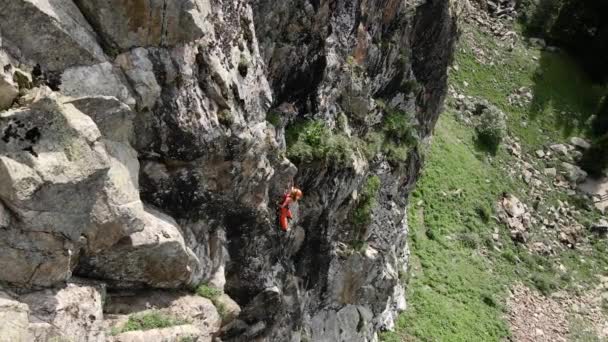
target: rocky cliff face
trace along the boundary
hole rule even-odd
[[[213,336],[228,341],[375,341],[379,329],[391,329],[396,313],[405,307],[404,290],[398,278],[406,271],[407,259],[405,205],[422,163],[424,146],[439,114],[446,88],[446,72],[455,35],[455,21],[447,0],[407,1],[383,0],[337,1],[252,1],[188,0],[170,1],[10,0],[0,3],[0,247],[1,280],[5,285],[0,308],[13,322],[2,335],[24,340],[49,338],[74,333],[83,341],[191,338],[210,340]],[[122,311],[115,308],[127,296],[172,313],[198,316],[189,324],[143,336],[132,332],[111,336],[105,330],[121,320],[111,315],[137,312],[135,304]],[[201,283],[223,289],[242,307],[235,320],[224,320],[222,330],[212,305],[187,304],[188,294],[174,291],[193,289]],[[275,213],[278,196],[293,182],[305,191],[288,234],[278,230]],[[67,308],[75,308],[73,316],[65,315]]]

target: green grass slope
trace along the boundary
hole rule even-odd
[[[457,120],[454,110],[448,108],[438,122],[422,176],[411,199],[409,213],[411,259],[407,287],[408,308],[399,318],[395,331],[382,334],[381,341],[500,341],[511,335],[505,317],[505,304],[509,287],[517,282],[533,286],[545,294],[556,290],[579,291],[595,282],[594,274],[606,273],[608,262],[605,251],[605,241],[590,239],[590,248],[583,250],[563,250],[552,256],[541,256],[513,243],[506,228],[494,219],[494,205],[503,192],[513,193],[524,202],[531,201],[526,192],[527,184],[508,173],[509,167],[515,159],[502,148],[495,156],[489,156],[475,145],[475,129]],[[493,38],[464,23],[462,37],[455,58],[456,68],[450,73],[450,85],[460,93],[488,100],[507,113],[509,135],[519,138],[523,152],[531,153],[544,145],[565,141],[570,135],[584,135],[586,121],[595,111],[603,89],[592,84],[570,58],[563,54],[543,52],[518,43],[512,51],[495,43]],[[532,90],[533,98],[530,104],[522,108],[510,105],[507,96],[523,86]],[[565,193],[554,191],[547,196],[546,207],[569,198]],[[483,49],[493,62],[479,63],[476,50]],[[583,221],[597,218],[598,212],[585,211]],[[558,266],[562,265],[569,271],[560,273]]]

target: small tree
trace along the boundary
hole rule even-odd
[[[489,106],[483,110],[476,128],[478,141],[490,151],[492,152],[496,152],[502,140],[506,134],[506,122],[504,113],[494,106]]]

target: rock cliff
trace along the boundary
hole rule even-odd
[[[424,149],[439,114],[446,91],[446,73],[456,33],[454,14],[447,0],[408,1],[386,0],[331,1],[207,0],[147,1],[39,0],[7,0],[0,3],[0,244],[1,317],[7,317],[0,339],[41,341],[69,335],[80,341],[147,341],[186,338],[231,341],[374,341],[379,329],[391,329],[397,312],[406,306],[400,278],[406,271],[408,251],[405,206],[422,164]],[[188,319],[180,325],[138,332],[112,331],[134,313],[151,309]],[[295,216],[289,233],[279,231],[276,221],[276,200],[293,183],[303,189],[305,198],[292,208]],[[223,300],[213,300],[224,322],[208,300],[187,293],[201,284],[224,290]],[[238,304],[229,321],[223,311]]]

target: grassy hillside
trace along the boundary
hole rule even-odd
[[[502,146],[495,155],[488,154],[476,143],[474,127],[459,120],[457,111],[448,105],[437,125],[422,177],[411,199],[409,212],[411,260],[407,288],[408,308],[399,318],[396,331],[381,335],[382,341],[500,341],[511,334],[505,316],[509,288],[520,282],[547,295],[559,290],[577,293],[593,287],[599,281],[596,275],[605,274],[608,267],[605,241],[586,233],[585,246],[575,249],[562,248],[549,255],[542,255],[512,241],[507,228],[495,219],[495,205],[504,192],[513,194],[525,203],[534,202],[528,186],[511,167],[517,160]],[[450,85],[457,93],[488,100],[507,114],[509,136],[520,141],[522,155],[531,156],[538,149],[563,141],[573,135],[584,136],[587,118],[595,112],[603,89],[592,84],[571,59],[566,54],[545,52],[518,42],[513,50],[495,42],[494,38],[467,24],[462,24],[463,32],[450,76]],[[561,201],[570,201],[580,212],[576,218],[583,226],[600,217],[597,211],[588,209],[583,200],[577,200],[559,189],[551,188],[536,211],[543,213]],[[523,87],[529,88],[534,96],[524,107],[509,104],[508,96]],[[540,168],[552,166],[530,157],[530,163]],[[585,335],[588,340],[594,340],[593,335]],[[551,187],[551,180],[543,179]]]

